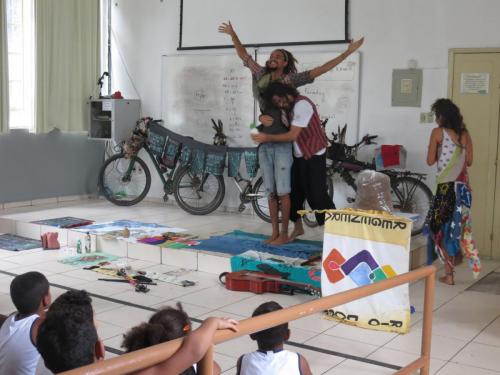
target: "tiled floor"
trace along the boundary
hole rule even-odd
[[[231,316],[241,320],[248,317],[256,306],[265,301],[273,299],[286,306],[310,300],[308,296],[258,295],[227,291],[220,285],[215,274],[193,271],[186,277],[199,282],[197,286],[188,288],[165,284],[155,287],[147,294],[134,293],[127,284],[114,284],[97,281],[98,274],[58,263],[58,251],[46,252],[36,249],[18,253],[0,250],[0,271],[17,274],[31,270],[43,271],[51,283],[70,288],[83,288],[94,294],[93,303],[97,318],[99,334],[109,349],[120,349],[122,334],[129,328],[147,319],[155,308],[180,302],[191,317],[201,319],[211,316]],[[500,296],[464,290],[472,284],[470,273],[463,265],[457,269],[457,286],[437,285],[434,316],[431,369],[433,374],[447,375],[456,374],[500,374]],[[392,365],[404,366],[418,357],[421,335],[423,300],[423,281],[410,285],[411,304],[417,309],[412,316],[412,331],[406,335],[369,331],[321,319],[319,315],[291,322],[292,342],[303,344],[305,348],[289,347],[302,353],[309,361],[314,374],[389,374],[395,371],[386,367],[330,354],[325,351],[340,352]],[[73,216],[102,221],[130,218],[185,228],[203,237],[238,229],[269,234],[269,225],[250,215],[227,213],[214,213],[207,217],[191,216],[172,206],[149,203],[127,208],[117,207],[102,201],[77,201],[43,206],[33,206],[0,210],[0,233],[16,231],[21,234],[37,236],[37,228],[26,223],[30,221],[65,216]],[[255,349],[255,344],[248,336],[216,346],[216,359],[226,374],[234,374],[236,358],[243,353]],[[8,293],[12,276],[0,272],[0,313],[7,314],[14,310]],[[160,264],[156,256],[143,260],[128,260],[133,267],[155,271],[167,271],[177,268]],[[483,275],[495,270],[500,271],[500,262],[483,261]],[[306,239],[321,239],[321,229],[307,231]],[[181,265],[191,261],[189,253],[179,253],[177,260]],[[66,291],[60,287],[51,287],[54,298]],[[120,252],[120,245],[115,245],[115,251]],[[205,267],[216,267],[208,262]]]

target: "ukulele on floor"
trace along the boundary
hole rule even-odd
[[[219,275],[219,280],[225,285],[226,289],[234,291],[249,291],[257,294],[270,293],[275,293],[292,295],[296,293],[302,293],[319,296],[321,292],[320,289],[309,284],[305,283],[292,281],[284,279],[278,276],[252,271],[238,271],[236,272],[224,272]]]

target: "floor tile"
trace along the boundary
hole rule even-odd
[[[285,349],[296,352],[300,353],[308,362],[310,367],[313,374],[321,374],[332,368],[344,360],[344,358],[332,355],[310,350],[295,347],[291,346],[285,345]]]
[[[476,342],[489,345],[498,346],[500,347],[500,315],[497,319],[488,326],[476,337],[475,337],[473,341]]]
[[[32,253],[27,253],[23,251],[18,253],[14,256],[9,258],[8,261],[19,264],[25,266],[33,265],[55,260],[57,259],[58,254],[58,250],[48,250],[44,251],[40,251]]]
[[[215,352],[214,353],[214,360],[218,363],[221,368],[221,372],[227,371],[233,368],[236,370],[235,368],[236,364],[236,360],[232,357],[228,356]]]
[[[321,313],[317,313],[319,314],[315,314],[299,319],[295,320],[289,323],[291,328],[299,328],[311,331],[318,333],[322,333],[336,326],[341,323],[331,320],[325,319]]]
[[[481,368],[469,366],[461,364],[453,363],[449,362],[436,373],[439,375],[457,375],[461,374],[480,375],[496,375],[500,374],[500,372],[493,371]]]
[[[382,362],[403,367],[418,359],[419,355],[407,353],[392,349],[385,348],[381,348],[376,351],[368,356],[369,359],[373,359]],[[433,374],[437,372],[446,362],[445,361],[433,358],[431,353],[430,373]]]
[[[132,289],[130,289],[123,292],[117,294],[113,294],[113,298],[124,301],[143,306],[151,306],[160,304],[169,299],[168,297],[160,297],[147,293],[143,293],[137,292]],[[132,286],[129,287],[132,288]]]
[[[78,289],[86,290],[87,292],[92,293],[97,295],[108,296],[113,296],[113,298],[120,299],[122,298],[116,296],[123,293],[129,289],[133,288],[133,286],[127,283],[120,283],[100,281],[94,281],[87,283],[83,283],[78,286]]]
[[[246,299],[252,296],[252,294],[247,292],[235,292],[226,290],[223,286],[215,286],[178,298],[181,302],[185,302],[208,307],[213,309],[217,309],[234,304],[239,301]]]
[[[118,335],[123,335],[124,331],[124,328],[119,326],[114,325],[107,322],[97,320],[96,323],[97,327],[98,335],[101,340],[105,340],[109,338],[114,337]]]
[[[221,310],[245,316],[250,316],[257,307],[263,303],[270,301],[274,301],[278,303],[283,307],[287,307],[309,301],[314,300],[316,297],[301,294],[297,294],[292,296],[279,294],[264,294],[258,295],[251,293],[244,293],[251,297],[243,300],[243,301],[228,304]],[[241,292],[230,292],[233,293],[243,293]]]
[[[148,320],[153,313],[153,312],[128,306],[124,306],[119,308],[95,314],[97,320],[105,322],[128,329]]]
[[[221,317],[226,315],[215,315],[208,312],[214,311],[211,308],[195,305],[188,303],[182,302],[174,299],[172,300],[168,300],[156,305],[151,306],[157,309],[161,309],[163,307],[167,307],[167,306],[176,308],[177,302],[181,302],[183,310],[187,313],[189,317],[194,318],[204,319],[209,316],[219,316]]]
[[[50,283],[57,284],[72,288],[79,289],[81,285],[87,283],[87,281],[77,278],[68,276],[65,274],[53,274],[55,275],[50,275],[47,277]]]
[[[381,346],[393,339],[399,335],[396,333],[388,332],[371,330],[357,327],[346,324],[340,323],[334,327],[323,332],[324,334],[347,339],[371,344],[375,343],[380,346]]]
[[[447,361],[454,357],[459,351],[467,345],[468,341],[440,336],[436,334],[432,334],[431,357]],[[411,328],[411,332],[403,335],[399,335],[391,341],[383,346],[383,347],[414,354],[420,354],[421,350],[422,324],[420,323]]]
[[[473,342],[469,344],[450,361],[486,369],[500,372],[500,347],[481,344]]]
[[[0,270],[5,271],[7,271],[15,273],[16,272],[12,271],[20,266],[18,263],[10,262],[12,261],[2,259],[1,261],[0,259]]]
[[[338,365],[323,374],[326,375],[363,375],[367,374],[378,375],[385,375],[394,374],[395,370],[389,368],[366,363],[352,360],[345,360]]]
[[[319,334],[312,339],[305,342],[305,344],[326,349],[329,350],[346,354],[364,357],[368,356],[371,353],[378,349],[378,346],[374,345],[351,340],[338,337],[334,337],[327,335],[323,334]]]
[[[12,302],[10,295],[6,294],[2,294],[1,296],[0,294],[0,314],[6,315],[10,315],[12,313],[16,311],[16,309],[13,303]]]

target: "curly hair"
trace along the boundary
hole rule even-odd
[[[124,336],[123,342],[121,346],[128,352],[134,351],[164,342],[176,339],[184,336],[190,331],[191,323],[189,317],[183,309],[181,304],[177,303],[176,308],[170,307],[164,307],[151,316],[147,323],[143,323],[129,330]]]
[[[456,132],[458,136],[459,143],[461,143],[461,135],[467,132],[465,123],[463,121],[463,117],[460,112],[460,110],[450,99],[442,98],[438,99],[432,104],[431,109],[435,114],[437,118],[441,118],[442,120],[439,124],[439,126],[448,129],[450,129]]]

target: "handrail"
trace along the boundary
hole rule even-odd
[[[436,268],[432,266],[427,266],[422,268],[379,282],[293,306],[269,313],[240,321],[237,333],[229,330],[217,331],[214,336],[213,344],[217,344],[295,320],[365,297],[414,281],[426,278],[422,335],[421,357],[397,372],[397,374],[410,374],[416,370],[421,369],[421,374],[429,375],[432,319],[435,279]],[[178,350],[182,342],[182,338],[132,352],[63,373],[69,375],[95,375],[102,374],[111,375],[128,373],[151,367],[165,360]],[[200,375],[211,375],[211,366],[206,366],[208,359],[202,359]],[[212,353],[212,347],[207,354],[211,359]]]

